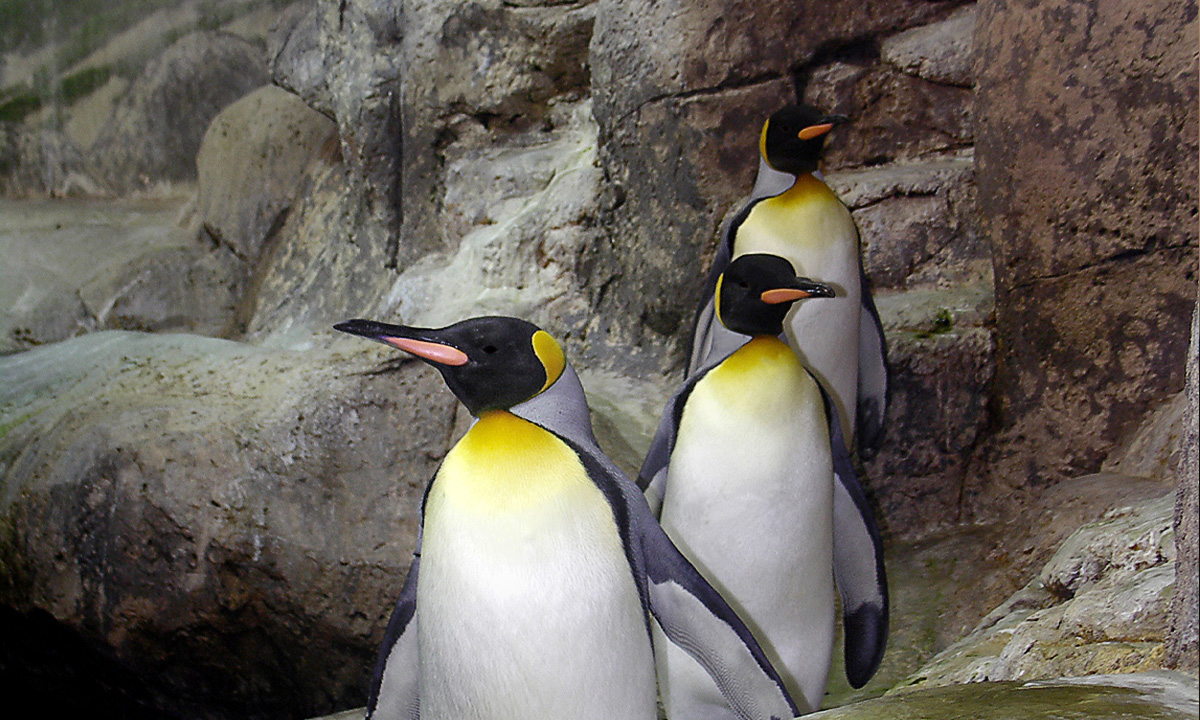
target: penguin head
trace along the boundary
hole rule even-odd
[[[565,355],[555,338],[531,323],[512,317],[490,316],[468,319],[440,329],[419,328],[359,319],[350,320],[333,326],[336,330],[372,339],[408,352],[439,370],[449,388],[474,416],[490,410],[506,410],[538,395],[553,385],[562,375],[566,365]]]
[[[764,123],[760,138],[760,151],[769,166],[776,170],[797,175],[813,172],[817,170],[826,134],[836,126],[848,121],[847,116],[825,114],[809,105],[800,104],[787,106],[777,111]]]
[[[806,297],[832,297],[836,294],[828,285],[802,277],[797,277],[791,264],[784,258],[769,254],[747,254],[735,258],[717,280],[715,298],[717,319],[728,329],[746,335],[778,335],[783,332],[783,322],[793,303]]]

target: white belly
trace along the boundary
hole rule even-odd
[[[661,524],[676,544],[746,620],[796,698],[805,697],[813,708],[818,707],[824,692],[833,643],[834,599],[832,564],[832,518],[833,484],[830,447],[822,406],[815,384],[799,371],[786,380],[758,371],[743,388],[742,403],[732,403],[713,387],[711,374],[697,385],[687,403],[669,468]],[[666,678],[663,693],[669,717],[726,718],[717,689],[693,660],[673,647],[659,653],[660,674]]]
[[[655,689],[651,647],[642,608],[608,502],[592,482],[560,479],[534,491],[493,496],[457,492],[473,483],[471,478],[438,476],[427,504],[417,602],[422,720],[530,720],[538,718],[655,719]]]

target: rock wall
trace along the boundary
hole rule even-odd
[[[1196,5],[1186,0],[1081,3],[1070,0],[984,0],[976,31],[978,79],[976,125],[980,220],[994,250],[999,346],[995,399],[999,434],[988,460],[987,486],[972,487],[969,493],[1000,503],[1015,490],[1042,487],[1063,477],[1095,470],[1116,443],[1135,428],[1150,407],[1182,387],[1187,336],[1196,287],[1197,137]]]

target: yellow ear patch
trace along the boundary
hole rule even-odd
[[[770,165],[767,155],[766,143],[769,123],[769,119],[764,122],[760,136],[759,146],[761,157]]]
[[[539,330],[532,335],[532,344],[534,352],[544,366],[546,373],[546,381],[539,392],[543,392],[558,380],[565,368],[566,362],[565,355],[561,347],[551,335],[544,331]]]
[[[721,300],[721,290],[724,277],[723,273],[718,277],[715,289],[714,290],[713,300],[715,304],[714,309],[715,314],[719,323],[724,324],[720,314]]]

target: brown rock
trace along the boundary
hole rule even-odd
[[[1153,404],[1182,387],[1186,329],[1196,290],[1197,71],[1192,49],[1197,28],[1194,4],[1183,0],[1081,4],[1057,0],[987,0],[981,3],[976,35],[978,66],[977,173],[982,224],[994,247],[999,341],[998,386],[1001,434],[995,475],[1005,487],[1049,483],[1067,475],[1094,471],[1122,434],[1131,430]]]
[[[835,62],[812,69],[805,85],[803,99],[826,111],[847,115],[852,122],[836,130],[837,137],[826,145],[825,163],[828,168],[855,167],[916,158],[931,153],[969,146],[973,140],[971,109],[974,96],[970,89],[932,82],[907,74],[879,61],[878,56],[873,53],[866,58]]]

